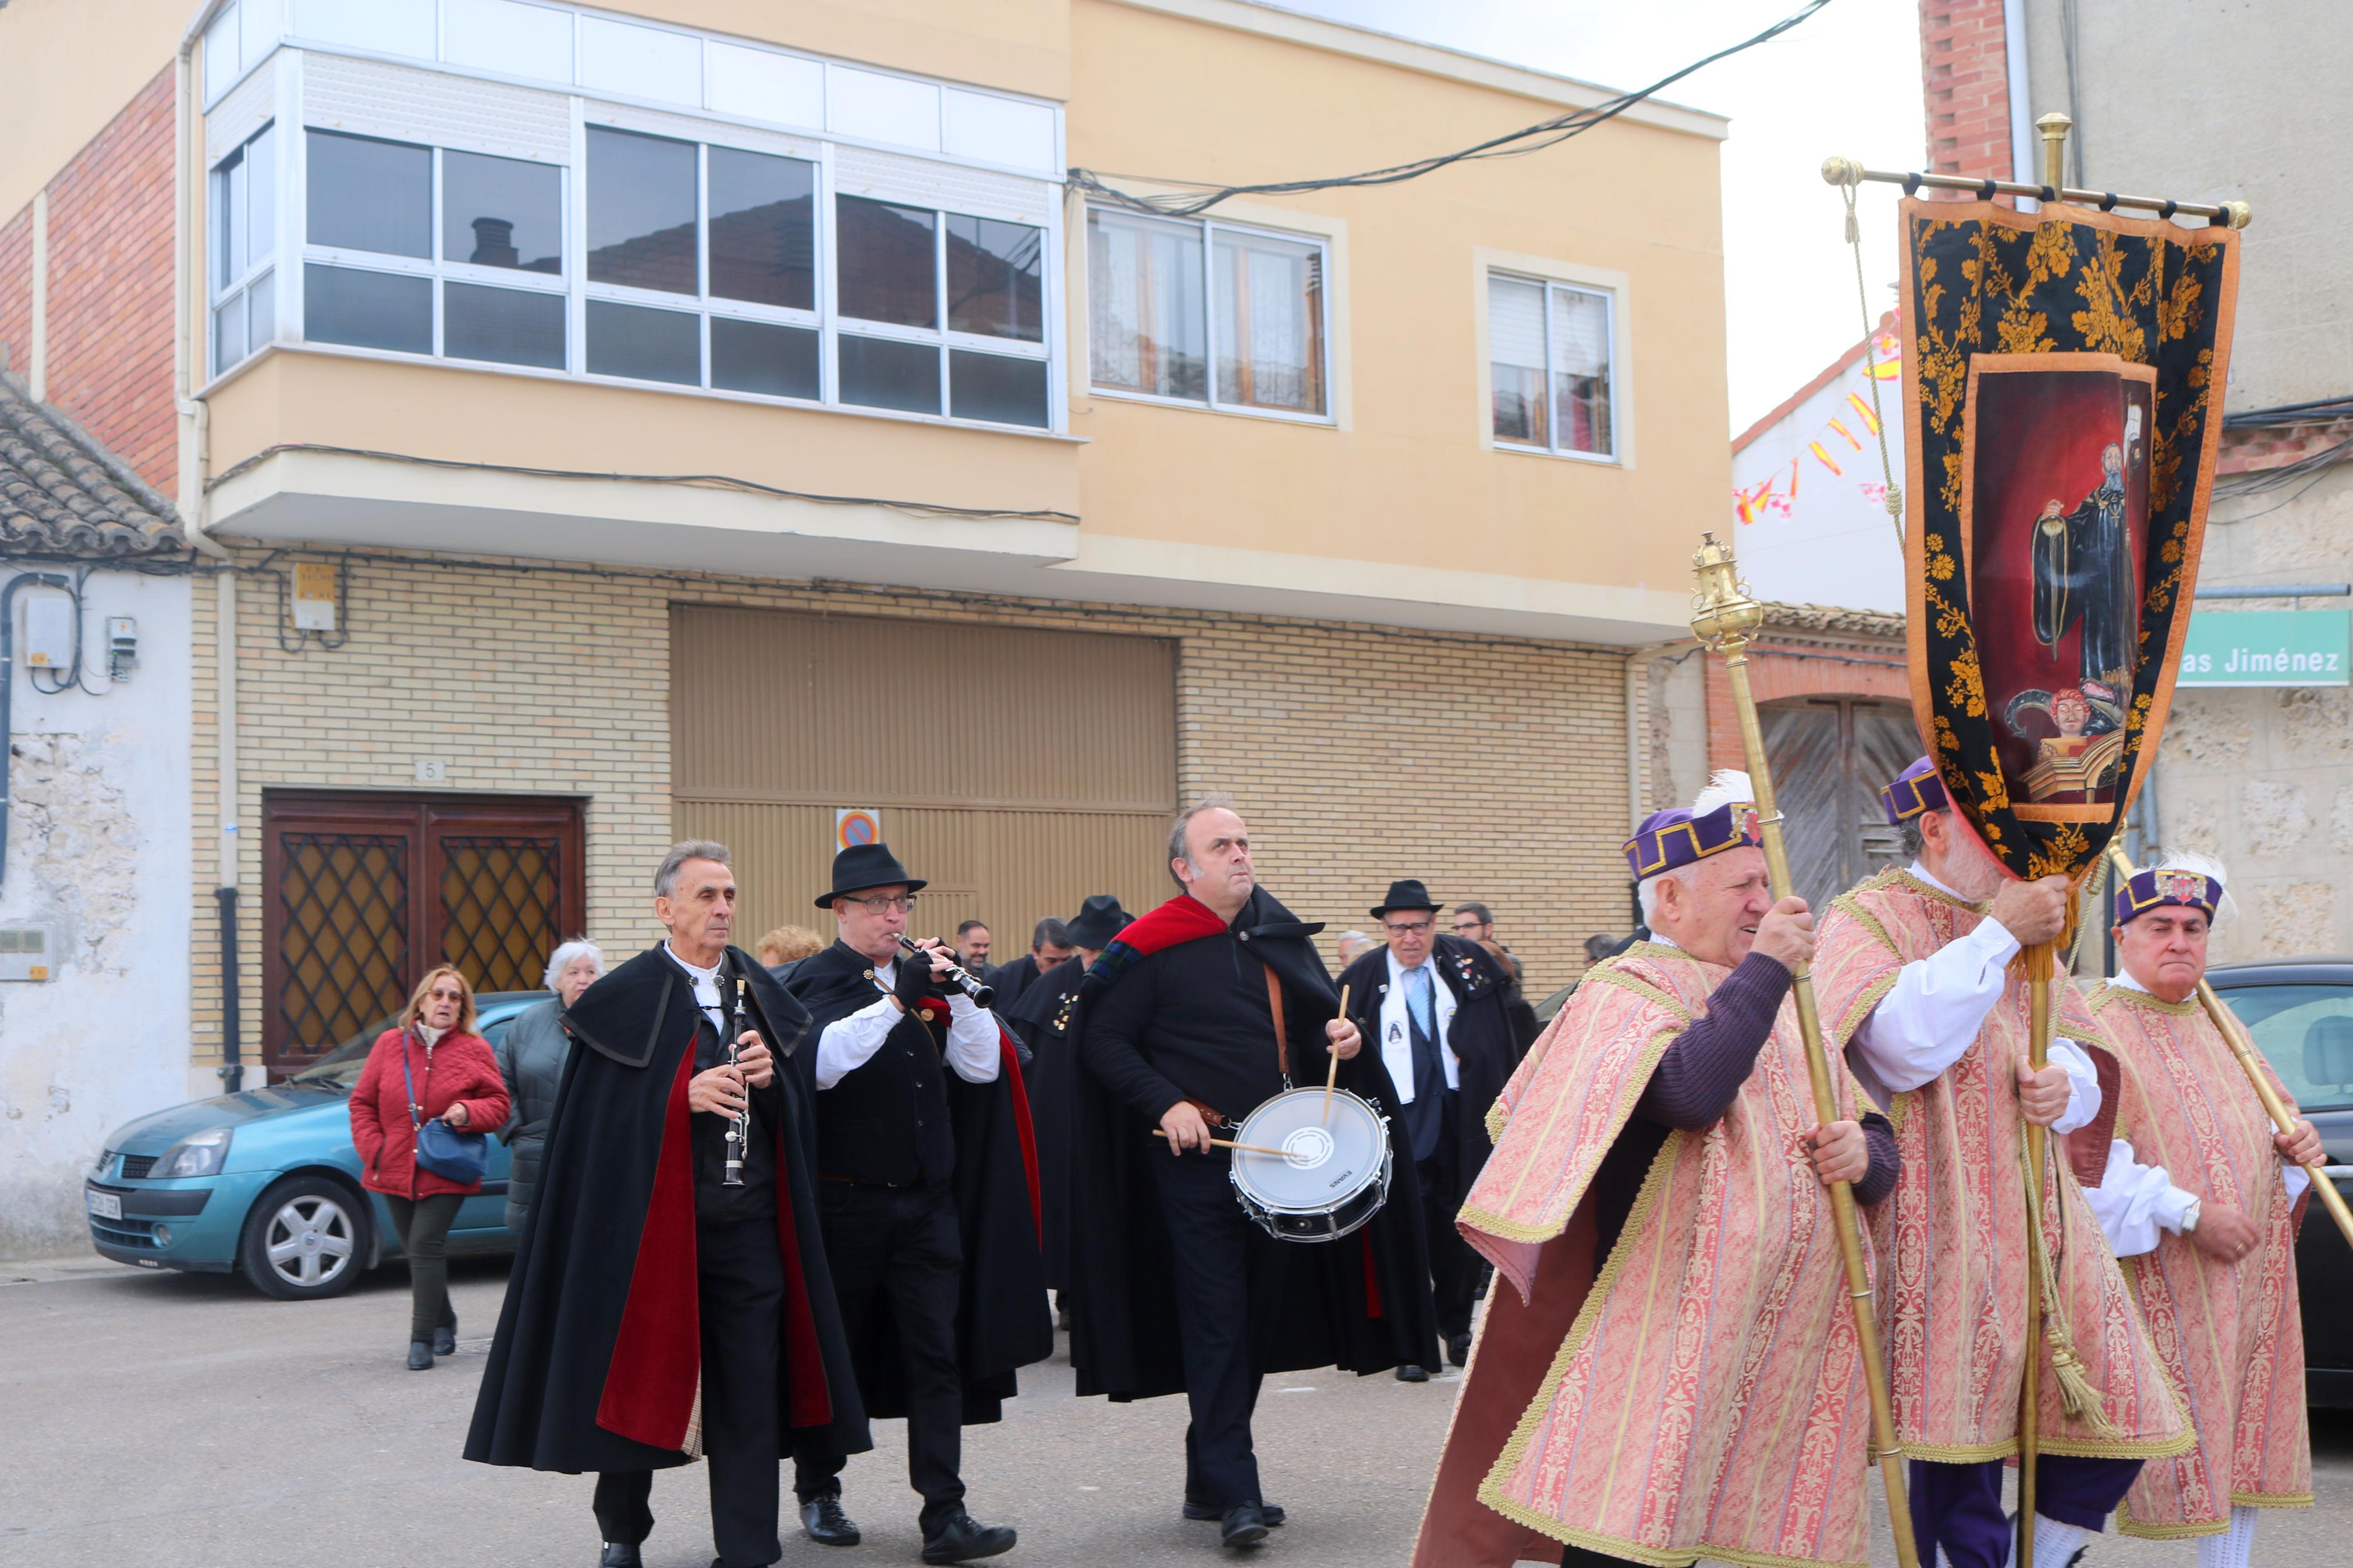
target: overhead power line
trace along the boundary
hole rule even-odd
[[[1462,162],[1516,156],[1549,148],[1613,119],[1706,66],[1782,36],[1819,12],[1830,0],[1810,0],[1799,10],[1752,37],[1687,65],[1644,88],[1461,149],[1376,170],[1331,177],[1215,187],[1199,182],[1140,175],[1107,174],[1079,167],[1069,169],[1070,183],[1103,201],[1136,212],[1165,216],[1193,216],[1237,196],[1295,195],[1331,189],[1375,187],[1404,183]],[[1145,195],[1121,190],[1104,182],[1115,178],[1182,188],[1182,194]]]

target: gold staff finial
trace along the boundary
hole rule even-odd
[[[2044,170],[2043,184],[2055,191],[2064,189],[2063,166],[2063,151],[2065,140],[2073,123],[2070,116],[2055,110],[2039,118],[2035,124],[2044,142]]]
[[[1739,579],[1732,546],[1716,541],[1712,531],[1704,533],[1704,543],[1692,559],[1700,585],[1694,597],[1691,625],[1695,638],[1720,653],[1746,644],[1761,626],[1765,616],[1764,606],[1751,596],[1746,584]]]

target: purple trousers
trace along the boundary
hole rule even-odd
[[[2004,1568],[2010,1560],[2015,1530],[2001,1506],[2005,1460],[1955,1464],[1915,1460],[1909,1466],[1909,1501],[1917,1553],[1923,1568],[1936,1563],[1939,1548],[1952,1568]],[[2036,1511],[2045,1517],[2100,1532],[2132,1485],[2143,1462],[2137,1459],[2099,1459],[2045,1455],[2038,1457]],[[2066,1568],[2063,1564],[2037,1563],[2037,1568]]]

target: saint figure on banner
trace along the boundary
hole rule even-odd
[[[2138,603],[2134,580],[2132,545],[2126,521],[2126,447],[2138,447],[2140,409],[2128,407],[2123,442],[2111,442],[2102,450],[2103,477],[2070,512],[2057,497],[2042,505],[2032,540],[2033,628],[2039,642],[2053,650],[2070,627],[2080,621],[2079,679],[2121,690],[2130,689],[2138,626]]]

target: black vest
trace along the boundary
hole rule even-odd
[[[742,1155],[742,1185],[727,1186],[723,1180],[729,1117],[691,1110],[689,1121],[698,1220],[709,1224],[773,1217],[776,1211],[776,1137],[783,1091],[775,1075],[765,1089],[754,1089],[748,1097],[750,1139]],[[699,1073],[723,1064],[728,1058],[719,1033],[698,1007],[693,1071]]]
[[[820,1175],[906,1186],[946,1182],[954,1173],[955,1153],[945,1089],[942,1047],[932,1032],[935,1026],[944,1037],[945,1013],[931,1026],[911,1012],[901,1016],[875,1055],[818,1097],[818,1161]]]

